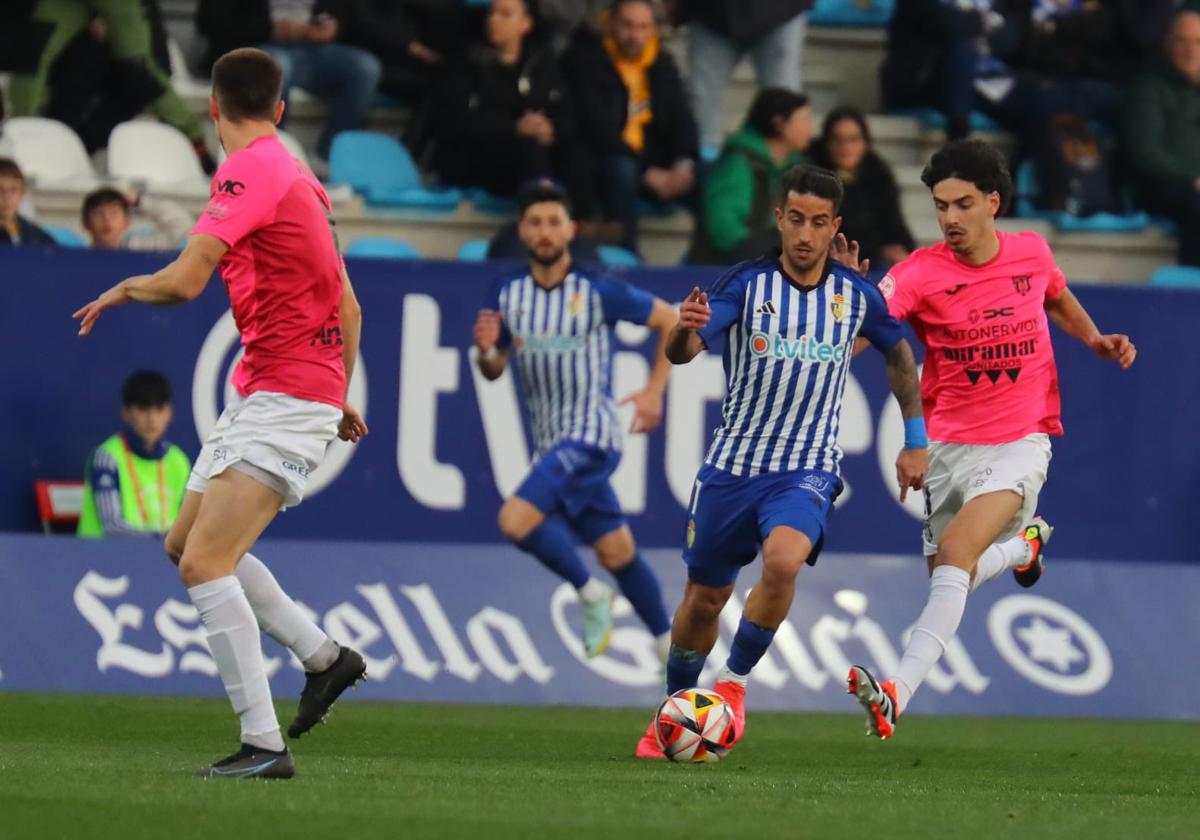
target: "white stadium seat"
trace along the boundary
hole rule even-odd
[[[85,188],[99,183],[95,171],[81,140],[70,127],[58,121],[39,117],[13,117],[4,123],[4,137],[8,152],[21,168],[26,177],[40,187],[68,184]]]
[[[204,174],[191,143],[185,135],[176,128],[161,123],[144,120],[135,120],[117,125],[110,134],[108,145],[108,171],[112,177],[136,183],[141,182],[154,190],[178,193],[193,192],[207,194],[210,181]]]

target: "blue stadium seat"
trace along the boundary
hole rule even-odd
[[[933,108],[904,108],[891,112],[897,116],[906,116],[918,120],[924,128],[945,130],[947,123],[945,113]],[[980,112],[972,112],[969,118],[971,131],[1000,131],[1001,127],[987,115]]]
[[[1065,232],[1119,233],[1144,231],[1150,224],[1150,217],[1144,211],[1127,214],[1098,213],[1082,218],[1066,212],[1042,210],[1036,208],[1034,201],[1039,191],[1039,187],[1033,162],[1027,161],[1018,166],[1015,179],[1017,215],[1021,217],[1042,219],[1050,222],[1059,230]]]
[[[433,211],[453,211],[463,198],[460,190],[426,188],[422,183],[420,174],[407,149],[394,138],[380,133],[360,131],[345,131],[336,135],[330,154],[330,177],[333,182],[347,184],[364,196],[369,205]]]
[[[70,228],[54,225],[47,225],[42,228],[61,246],[75,248],[83,248],[87,247],[87,243],[83,237]]]
[[[1155,271],[1150,280],[1150,284],[1154,286],[1167,287],[1200,289],[1200,268],[1184,266],[1165,266]]]
[[[637,255],[626,249],[618,246],[602,244],[598,246],[599,255],[604,265],[612,267],[633,267],[640,266],[641,262]]]
[[[816,26],[867,27],[884,27],[890,22],[893,12],[894,0],[817,0],[808,17],[809,24]]]
[[[355,240],[345,252],[347,256],[356,257],[403,259],[420,259],[420,253],[408,243],[399,239],[387,237],[366,237]]]
[[[515,198],[498,196],[479,188],[474,188],[467,191],[467,196],[478,211],[482,212],[508,216],[515,214],[517,206]]]
[[[487,240],[469,240],[460,247],[457,258],[461,261],[478,262],[486,260],[489,243]]]

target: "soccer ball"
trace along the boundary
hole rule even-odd
[[[711,690],[693,688],[682,690],[668,697],[658,709],[654,722],[654,730],[658,744],[668,759],[675,762],[696,763],[714,763],[720,761],[728,752],[736,739],[734,712],[720,695]]]

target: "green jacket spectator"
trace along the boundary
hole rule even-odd
[[[750,109],[745,125],[727,138],[720,155],[705,181],[696,238],[687,260],[694,263],[725,264],[757,257],[778,245],[778,230],[773,212],[779,203],[779,191],[784,172],[791,167],[806,162],[805,152],[813,133],[811,110],[804,95],[777,88],[768,88],[759,92]]]

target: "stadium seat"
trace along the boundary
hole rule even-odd
[[[515,199],[503,196],[498,196],[482,189],[470,189],[468,193],[468,197],[477,211],[506,216],[515,214],[517,206]]]
[[[1166,287],[1200,289],[1200,268],[1185,266],[1165,266],[1155,271],[1149,281],[1152,286]]]
[[[599,255],[604,265],[612,267],[635,267],[641,265],[641,261],[637,255],[626,249],[618,246],[602,244],[598,246]]]
[[[207,81],[195,78],[190,72],[183,49],[175,39],[168,37],[167,42],[167,49],[172,87],[182,96],[207,96],[211,90],[211,86]]]
[[[134,120],[117,125],[110,134],[108,144],[108,169],[111,177],[144,183],[151,188],[175,192],[192,192],[208,194],[210,181],[204,174],[192,144],[182,132],[172,126],[147,120]]]
[[[897,110],[891,113],[896,116],[906,116],[917,120],[927,129],[945,130],[947,123],[945,114],[937,109],[929,108],[906,108]],[[972,112],[969,117],[971,130],[985,132],[1001,131],[1002,127],[985,114],[978,112]]]
[[[84,238],[74,230],[63,226],[53,225],[47,225],[42,228],[55,239],[60,246],[74,248],[85,248],[88,244]]]
[[[815,26],[868,27],[884,27],[890,22],[893,12],[894,0],[817,0],[808,15],[809,24]]]
[[[477,262],[486,260],[489,243],[487,240],[480,239],[464,242],[459,251],[457,257],[459,261]]]
[[[99,183],[91,161],[82,142],[72,129],[61,122],[39,117],[14,117],[4,122],[4,138],[9,152],[27,177],[38,186],[69,183],[77,189],[89,189]]]
[[[399,239],[387,237],[364,237],[354,241],[345,252],[346,256],[355,257],[402,259],[420,259],[420,253],[408,243]]]
[[[1043,219],[1050,222],[1059,230],[1065,232],[1118,233],[1138,232],[1146,229],[1150,223],[1150,217],[1144,211],[1125,214],[1099,213],[1084,217],[1061,211],[1040,210],[1035,205],[1035,200],[1040,190],[1034,166],[1031,161],[1025,161],[1018,167],[1015,178],[1016,208],[1019,217]]]
[[[429,189],[423,186],[419,172],[407,149],[394,138],[381,133],[361,131],[344,131],[335,136],[330,155],[330,176],[332,181],[349,185],[357,192],[365,196],[368,205],[434,211],[453,211],[463,198],[461,191],[449,189]]]
[[[78,522],[82,509],[84,485],[82,481],[72,480],[38,480],[33,484],[40,519],[45,533],[73,531]]]

